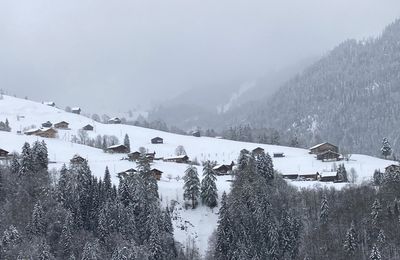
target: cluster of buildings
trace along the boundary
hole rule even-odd
[[[42,124],[41,128],[33,129],[28,130],[24,132],[27,135],[33,135],[42,137],[47,138],[56,138],[59,129],[60,130],[69,130],[69,123],[65,121],[62,121],[54,124],[49,121],[43,123]],[[84,126],[83,125],[82,130],[89,131],[93,131],[95,126],[88,124]]]

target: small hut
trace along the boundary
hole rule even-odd
[[[161,178],[163,172],[155,168],[154,167],[151,171],[151,172],[155,178],[159,181]]]
[[[88,131],[93,131],[94,129],[94,127],[92,125],[88,124],[82,128],[83,130]]]
[[[180,156],[164,158],[164,162],[168,162],[183,163],[188,163],[189,161],[189,157],[186,155],[182,155]]]
[[[163,144],[163,138],[159,137],[154,137],[156,138],[151,139],[151,143],[154,144]]]
[[[42,123],[42,127],[47,128],[48,128],[52,127],[52,123],[50,121],[46,121],[48,122]]]
[[[107,152],[114,153],[128,153],[129,151],[129,149],[124,145],[120,144],[118,145],[114,145],[107,148]]]
[[[54,124],[54,127],[57,129],[68,129],[69,127],[69,123],[65,121],[61,121],[61,122]]]

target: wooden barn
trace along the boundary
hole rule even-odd
[[[39,129],[41,130],[37,132],[36,135],[44,138],[55,138],[57,133],[57,131],[53,128],[46,128],[42,129]]]
[[[77,154],[76,153],[70,161],[71,164],[80,164],[84,163],[85,159],[84,158]]]
[[[151,139],[151,143],[154,144],[163,144],[163,138],[159,137],[154,137],[156,138]]]
[[[200,131],[193,131],[192,134],[192,136],[197,137],[201,137],[201,135]]]
[[[152,162],[155,158],[156,152],[155,154],[155,150],[153,153],[146,153],[146,155],[145,155],[148,160]]]
[[[259,147],[258,147],[254,149],[253,148],[252,153],[255,155],[259,155],[265,152],[265,150],[263,148]]]
[[[0,148],[0,158],[7,158],[9,153],[9,152],[5,150]]]
[[[47,128],[52,127],[52,123],[50,121],[46,121],[48,122],[42,123],[42,127],[43,127]]]
[[[129,169],[125,171],[118,173],[117,174],[118,177],[121,178],[126,178],[126,177],[134,174],[138,172],[135,169],[131,168],[132,169]]]
[[[122,122],[120,118],[116,117],[109,119],[108,122],[110,124],[121,124]]]
[[[302,173],[298,175],[299,178],[304,180],[315,181],[319,179],[319,173],[317,172],[315,173]]]
[[[75,107],[71,109],[71,112],[75,114],[78,114],[78,116],[81,112],[82,111],[80,107]]]
[[[331,151],[337,153],[339,153],[339,148],[331,143],[325,142],[314,146],[310,148],[310,154],[314,154],[318,155],[319,154],[327,151]]]
[[[114,153],[128,153],[129,151],[129,149],[124,145],[120,144],[118,145],[114,145],[107,148],[107,152]]]
[[[298,179],[299,175],[300,174],[294,173],[283,173],[281,174],[283,178],[283,179],[287,179],[294,180]]]
[[[163,172],[155,168],[154,167],[151,171],[151,172],[155,178],[159,181],[161,178]]]
[[[61,121],[61,122],[54,124],[54,127],[57,129],[68,129],[69,127],[69,123],[65,121]]]
[[[324,182],[333,182],[337,181],[337,172],[326,172],[324,171],[319,174],[319,181]]]
[[[283,153],[273,153],[273,157],[276,158],[281,158],[285,157],[285,154]]]
[[[86,131],[93,131],[94,129],[95,128],[91,125],[89,124],[85,126],[82,128],[82,129]]]
[[[23,133],[26,135],[35,135],[41,131],[40,129],[31,129],[26,131]]]
[[[340,159],[341,155],[339,153],[330,150],[317,154],[317,160],[328,161],[332,160],[336,160],[336,161]]]
[[[131,161],[137,161],[140,157],[141,153],[137,151],[133,152],[132,152],[128,154],[128,160]]]
[[[44,102],[44,104],[48,106],[55,107],[56,106],[55,102],[51,101],[49,102]]]
[[[233,161],[230,165],[224,164],[216,165],[213,169],[216,173],[218,175],[226,175],[230,174],[233,168],[234,164],[234,162]]]
[[[183,163],[188,163],[189,161],[189,157],[186,155],[182,155],[180,156],[165,158],[164,157],[164,162],[168,162]]]

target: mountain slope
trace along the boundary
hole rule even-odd
[[[248,122],[257,127],[272,127],[280,130],[283,136],[293,131],[309,145],[322,140],[328,140],[349,151],[373,154],[379,154],[382,137],[388,137],[397,151],[400,145],[398,140],[400,136],[398,111],[400,111],[400,72],[400,19],[386,28],[379,38],[361,42],[351,40],[344,42],[301,74],[295,77],[280,88],[274,95],[243,113],[236,111],[239,115],[240,120]]]
[[[219,163],[229,163],[237,158],[240,150],[244,148],[250,150],[260,146],[270,153],[279,152],[285,153],[286,157],[272,159],[276,169],[284,173],[313,173],[334,168],[334,163],[317,161],[307,150],[280,146],[262,145],[204,137],[200,138],[173,134],[160,131],[126,125],[115,125],[98,123],[86,117],[66,112],[62,110],[27,100],[5,96],[0,101],[0,121],[9,120],[12,132],[0,132],[0,148],[5,149],[11,152],[20,150],[24,142],[32,142],[36,140],[45,140],[49,149],[50,168],[60,169],[63,164],[67,164],[74,154],[79,154],[88,160],[93,174],[98,177],[103,177],[105,166],[109,167],[114,184],[118,182],[117,173],[136,167],[135,163],[120,159],[126,155],[104,153],[102,150],[78,144],[71,143],[72,136],[77,135],[80,129],[87,124],[92,124],[95,130],[87,133],[92,137],[100,134],[115,135],[122,141],[126,132],[129,136],[132,150],[136,150],[140,147],[146,147],[150,152],[155,151],[157,157],[166,157],[174,155],[175,148],[179,145],[183,145],[190,158],[196,158],[200,161],[207,160],[215,160]],[[152,166],[164,172],[160,182],[158,182],[160,197],[164,206],[169,205],[174,201],[178,202],[174,215],[174,232],[176,240],[184,244],[188,239],[193,238],[199,247],[201,252],[205,252],[209,237],[217,225],[218,209],[211,210],[206,207],[201,206],[195,210],[185,210],[183,198],[183,176],[187,165],[155,161]],[[375,169],[383,169],[394,162],[363,155],[353,155],[352,160],[344,162],[347,169],[354,168],[359,177],[357,181],[361,182],[370,179]],[[49,139],[32,136],[20,135],[16,132],[34,125],[38,126],[49,119],[53,124],[63,120],[70,123],[70,130],[59,130],[57,139]],[[224,191],[229,192],[230,188],[230,176],[218,176],[217,186],[220,198]],[[311,187],[315,185],[327,185],[339,188],[345,184],[323,183],[308,181],[293,181],[292,184],[301,187]],[[165,143],[161,145],[150,144],[150,139],[156,136],[163,137]],[[203,167],[197,167],[200,175]]]

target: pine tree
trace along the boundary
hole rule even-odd
[[[96,242],[90,243],[92,242],[87,242],[84,247],[81,260],[96,260],[101,259],[100,256],[100,251],[98,243]]]
[[[377,246],[375,245],[373,245],[369,259],[372,260],[381,260],[381,255]]]
[[[111,199],[112,199],[112,187],[111,176],[108,167],[108,165],[105,170],[104,180],[103,185],[103,189],[104,195],[106,199],[106,200]]]
[[[130,143],[130,139],[128,135],[129,134],[125,134],[124,140],[124,144],[127,148],[128,152],[132,151],[131,150]]]
[[[147,158],[145,154],[141,154],[137,163],[137,169],[139,176],[141,176],[144,182],[146,190],[147,195],[153,200],[157,199],[158,197],[158,186],[157,181],[151,170],[150,165],[149,159]]]
[[[274,177],[274,172],[272,159],[268,153],[266,154],[263,152],[256,156],[256,165],[257,173],[265,178],[266,180],[271,181]]]
[[[71,255],[72,247],[72,233],[73,219],[71,213],[68,213],[64,221],[62,229],[59,243],[60,253],[62,256],[66,258]]]
[[[373,225],[376,226],[377,226],[378,223],[380,218],[380,213],[382,209],[381,205],[378,199],[376,199],[373,204],[371,208],[372,209],[371,214],[371,220]]]
[[[217,260],[228,259],[229,251],[233,249],[233,221],[232,221],[227,200],[227,196],[225,192],[224,192],[221,198],[221,206],[219,210],[219,217],[217,229],[217,238],[214,255]]]
[[[344,164],[340,164],[337,170],[337,176],[338,180],[344,182],[348,182],[348,178],[346,169],[345,168]]]
[[[201,191],[200,195],[202,202],[202,203],[211,208],[213,208],[217,206],[218,202],[217,203],[218,196],[216,184],[216,175],[214,171],[210,162],[210,161],[205,162],[205,163],[203,167],[203,178],[201,182]]]
[[[322,199],[320,210],[320,223],[324,225],[328,223],[329,213],[329,207],[327,197],[324,195]]]
[[[42,206],[40,202],[37,202],[34,206],[33,210],[32,215],[30,226],[30,230],[32,234],[36,236],[40,236],[45,235],[46,231],[46,228],[44,216],[44,212]]]
[[[378,244],[380,248],[384,247],[384,246],[386,242],[386,237],[384,231],[381,229],[379,232],[377,239]]]
[[[198,199],[200,192],[200,181],[198,175],[197,170],[194,166],[190,165],[186,170],[185,172],[185,176],[183,177],[184,183],[184,199],[187,200],[191,201],[192,205],[192,209],[196,208]]]
[[[19,172],[20,176],[25,176],[33,173],[34,169],[33,165],[34,159],[33,161],[32,151],[29,143],[25,142],[22,148],[21,159],[20,167],[19,168]]]
[[[392,154],[392,149],[390,144],[387,138],[385,137],[384,139],[383,137],[381,152],[385,159]]]
[[[354,223],[355,222],[352,222],[350,228],[347,230],[343,246],[343,248],[347,256],[354,256],[355,254],[355,252],[358,247],[357,235],[355,230]]]

